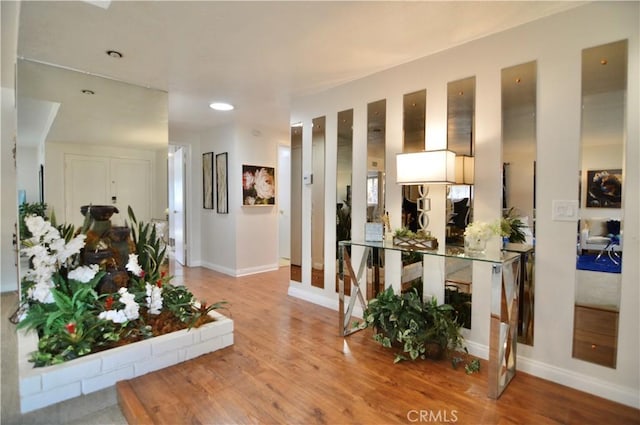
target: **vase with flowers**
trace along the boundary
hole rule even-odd
[[[483,255],[486,250],[488,240],[495,235],[500,235],[499,223],[476,222],[471,222],[466,228],[464,232],[464,245],[466,254],[474,256]]]

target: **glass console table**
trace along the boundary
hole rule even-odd
[[[364,311],[367,306],[365,296],[368,282],[365,271],[368,265],[375,269],[379,268],[380,254],[383,250],[416,253],[429,256],[450,257],[471,261],[490,262],[492,266],[491,285],[491,309],[489,341],[488,396],[494,399],[499,397],[515,374],[518,330],[518,317],[521,256],[517,253],[505,251],[484,254],[480,256],[472,256],[465,254],[463,249],[456,248],[448,249],[444,247],[434,250],[411,249],[394,245],[389,241],[374,242],[366,241],[340,241],[339,246],[339,335],[346,336],[360,329],[351,325],[353,310],[357,302]],[[354,270],[350,254],[352,247],[361,247],[363,251],[357,274]],[[372,286],[375,290],[368,293],[375,298],[377,290],[381,289],[380,282],[375,281],[380,275],[374,272]],[[345,277],[350,277],[349,281],[351,288],[349,300],[345,310]]]

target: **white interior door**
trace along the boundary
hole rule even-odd
[[[290,209],[291,201],[291,150],[289,146],[278,145],[278,168],[277,187],[279,215],[278,219],[279,231],[279,258],[290,260],[291,243],[290,239],[291,221]]]
[[[153,217],[151,217],[151,164],[149,160],[129,159],[117,159],[113,158],[110,163],[111,191],[111,203],[115,205],[119,210],[119,214],[113,216],[112,223],[120,225],[124,225],[125,220],[129,221],[128,216],[128,208],[130,205],[139,223],[141,221],[146,223],[150,222]]]
[[[82,224],[84,219],[80,212],[80,207],[84,205],[115,205],[118,209],[120,214],[115,214],[111,220],[114,225],[123,225],[128,218],[128,206],[132,207],[138,221],[150,222],[151,216],[151,165],[149,160],[111,158],[107,157],[66,154],[65,159],[64,181],[65,191],[65,222],[78,226]]]
[[[81,206],[88,205],[110,205],[110,184],[109,175],[110,171],[109,158],[101,157],[67,154],[64,158],[64,185],[65,201],[64,222],[58,218],[58,222],[73,223],[76,227],[82,225],[84,218],[80,211]]]
[[[173,153],[171,164],[172,164],[171,195],[171,202],[172,208],[170,216],[170,224],[171,232],[174,242],[174,250],[175,260],[182,265],[185,265],[185,260],[186,256],[185,251],[185,198],[184,181],[185,183],[184,151],[184,147],[176,147]]]

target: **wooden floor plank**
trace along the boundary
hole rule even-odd
[[[198,298],[210,302],[229,300],[228,311],[220,311],[234,320],[234,346],[128,381],[127,385],[145,408],[151,422],[158,424],[347,424],[437,423],[484,424],[640,424],[640,411],[565,387],[519,372],[498,401],[487,398],[487,364],[483,360],[480,373],[467,376],[462,367],[454,370],[449,362],[418,361],[393,364],[393,353],[373,342],[371,331],[365,330],[344,338],[338,335],[337,312],[288,296],[289,269],[285,267],[277,271],[235,278],[201,268],[184,268],[184,282]]]

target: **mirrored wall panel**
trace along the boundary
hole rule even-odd
[[[426,106],[427,94],[425,89],[403,95],[403,153],[419,152],[425,150],[426,136]],[[422,296],[423,288],[422,278],[423,274],[423,259],[421,254],[402,252],[401,291],[405,292],[415,288]],[[402,226],[416,233],[420,226],[418,220],[418,207],[419,185],[402,185]]]
[[[325,187],[325,136],[326,138],[325,125],[326,119],[324,116],[313,119],[312,124],[312,175],[313,181],[311,185],[312,190],[311,225],[311,285],[317,287],[324,288],[324,237],[325,231],[324,227]]]
[[[518,342],[533,345],[534,327],[534,270],[535,253],[534,249],[536,190],[536,110],[537,100],[536,93],[537,79],[536,62],[534,61],[503,69],[501,75],[502,120],[503,182],[503,195],[502,200],[503,216],[511,226],[511,231],[504,245],[505,250],[521,253],[521,279],[519,299]]]
[[[425,150],[426,101],[426,89],[403,95],[403,153],[419,152]],[[418,185],[404,185],[402,188],[403,197],[402,204],[402,226],[415,232],[419,229],[417,208],[418,190]]]
[[[447,192],[446,244],[448,248],[463,248],[464,244],[463,234],[466,227],[472,220],[473,194],[473,182],[475,167],[474,159],[475,109],[475,76],[447,83],[447,149],[456,153],[456,185],[448,185]],[[471,328],[472,268],[471,262],[463,261],[453,258],[445,258],[445,302],[450,304],[456,309],[461,324],[466,328]]]
[[[291,209],[290,214],[291,218],[290,243],[290,280],[297,282],[302,282],[301,268],[302,262],[302,186],[303,182],[302,169],[302,144],[303,126],[291,126]]]
[[[367,109],[367,222],[377,222],[381,221],[381,217],[386,214],[385,201],[385,192],[386,184],[385,180],[386,166],[385,162],[386,148],[386,100],[385,99],[369,103]]]
[[[353,150],[353,109],[338,112],[338,119],[336,181],[336,192],[337,196],[336,203],[336,258],[338,258],[338,241],[351,240],[351,198],[352,176]]]
[[[16,67],[17,107],[17,186],[20,202],[36,203],[43,202],[54,211],[59,222],[81,225],[84,218],[80,211],[82,205],[114,205],[121,213],[113,215],[112,222],[123,225],[128,205],[133,208],[138,219],[149,222],[152,218],[164,218],[167,205],[167,190],[166,163],[158,164],[156,158],[168,156],[168,105],[166,92],[142,87],[34,61],[19,59]]]
[[[612,368],[616,368],[618,333],[618,320],[620,309],[620,290],[624,253],[623,223],[625,202],[623,198],[626,100],[627,88],[627,39],[582,50],[582,114],[579,199],[580,215],[577,238],[578,243],[574,319],[573,357]]]
[[[387,214],[385,204],[386,180],[386,166],[385,162],[386,148],[386,99],[367,104],[367,111],[367,222],[382,223],[385,232],[391,232],[390,225],[390,219]],[[371,289],[367,294],[367,298],[372,298],[374,293],[377,294],[384,290],[385,282],[384,272],[385,268],[385,250],[376,250],[379,257],[370,262],[368,272],[370,277],[367,282],[379,282],[379,287]]]

